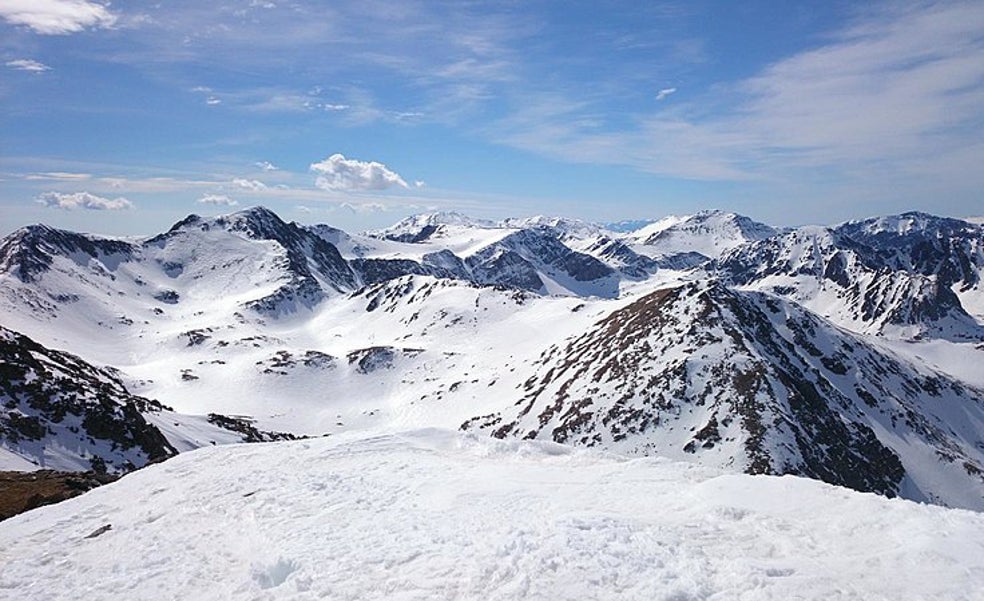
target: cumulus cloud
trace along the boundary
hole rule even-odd
[[[238,204],[238,202],[225,195],[211,194],[206,194],[199,198],[197,202],[203,204],[207,204],[219,206],[234,206]]]
[[[257,180],[252,180],[241,178],[236,178],[232,180],[232,184],[240,188],[253,191],[261,191],[267,189],[267,185],[262,182]]]
[[[102,28],[112,27],[118,18],[102,4],[86,0],[4,0],[0,5],[0,17],[12,24],[27,26],[37,33],[49,35],[62,35],[81,31],[89,27]]]
[[[311,165],[310,170],[318,174],[315,185],[321,189],[339,191],[374,190],[383,190],[393,187],[409,188],[407,182],[398,174],[392,171],[381,163],[373,161],[361,161],[354,159],[347,159],[341,154],[336,153],[323,161]]]
[[[658,91],[656,95],[656,100],[659,101],[663,100],[677,91],[678,88],[672,87],[670,88],[665,88]]]
[[[259,161],[253,164],[264,171],[275,171],[279,168],[267,161]]]
[[[121,210],[133,208],[133,204],[130,200],[120,197],[113,199],[104,198],[87,192],[61,193],[52,191],[43,193],[37,197],[37,202],[47,207],[69,210],[79,209],[96,210]]]
[[[50,67],[37,61],[29,59],[17,59],[15,60],[7,61],[6,66],[15,70],[25,71],[39,73],[50,70]]]

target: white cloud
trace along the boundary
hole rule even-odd
[[[369,162],[352,159],[347,159],[341,154],[334,154],[325,160],[311,165],[310,170],[318,174],[315,184],[318,188],[326,190],[340,190],[344,191],[365,190],[383,190],[393,187],[410,188],[403,178],[379,162]]]
[[[215,106],[216,105],[221,104],[222,100],[214,96],[208,96],[205,101],[207,105],[211,106]]]
[[[264,171],[277,171],[278,167],[267,161],[259,161],[253,164]]]
[[[56,35],[78,32],[90,27],[101,28],[108,28],[113,26],[118,18],[102,4],[86,0],[3,0],[0,4],[0,17],[13,24],[27,26],[39,34]]]
[[[252,180],[241,178],[236,178],[231,181],[233,185],[246,190],[257,191],[262,191],[267,189],[267,185],[262,182],[257,180]]]
[[[225,195],[211,194],[206,194],[199,198],[197,202],[203,204],[207,204],[219,206],[234,206],[238,204],[238,202]]]
[[[830,34],[823,45],[799,52],[762,69],[754,76],[730,85],[720,84],[709,94],[690,104],[681,103],[639,118],[626,127],[602,130],[587,123],[595,106],[546,95],[529,95],[518,112],[487,127],[487,134],[495,141],[575,162],[628,165],[657,175],[700,180],[752,180],[798,184],[807,176],[829,187],[832,182],[881,182],[880,187],[902,181],[942,182],[968,195],[981,179],[980,168],[963,168],[967,156],[981,156],[984,122],[984,3],[961,1],[912,4],[886,4],[864,10],[846,29]]]
[[[386,205],[379,203],[366,203],[354,204],[345,202],[338,205],[339,208],[353,214],[362,214],[384,212],[388,210]]]
[[[48,66],[35,60],[27,59],[17,59],[17,60],[6,61],[6,66],[12,69],[16,70],[40,73],[52,69]]]
[[[132,201],[122,197],[110,199],[94,195],[87,192],[61,193],[52,191],[40,194],[37,199],[38,203],[48,207],[69,210],[79,209],[96,210],[120,210],[129,209],[133,207]]]
[[[33,173],[25,175],[25,179],[30,180],[44,180],[67,181],[78,181],[91,179],[91,174],[85,173],[63,172],[43,172],[39,173]]]
[[[672,87],[670,88],[665,88],[658,91],[656,95],[656,100],[661,101],[673,94],[677,91],[678,88]]]

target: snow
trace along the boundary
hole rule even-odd
[[[381,436],[353,435],[293,442],[206,448],[147,468],[77,498],[11,518],[0,530],[0,590],[19,600],[171,598],[176,599],[552,599],[762,600],[813,599],[972,600],[984,589],[984,515],[862,494],[804,479],[729,475],[693,465],[586,452],[548,443],[503,441],[440,430],[419,430]]]
[[[432,426],[457,429],[467,419],[509,408],[524,395],[522,384],[537,373],[536,363],[547,348],[563,345],[614,311],[659,288],[696,275],[663,269],[643,280],[616,282],[618,298],[577,298],[572,292],[605,296],[596,286],[613,283],[604,278],[590,286],[541,271],[548,292],[566,297],[545,297],[420,276],[407,276],[352,293],[333,292],[312,308],[273,320],[243,307],[276,291],[286,279],[284,249],[273,240],[258,240],[224,227],[186,227],[136,251],[133,260],[121,262],[100,253],[99,262],[58,256],[40,281],[25,285],[13,276],[2,279],[0,306],[4,325],[23,332],[47,346],[68,350],[91,362],[118,368],[131,391],[173,407],[176,411],[147,416],[179,450],[237,441],[238,437],[211,425],[202,415],[212,412],[250,417],[260,429],[318,436]],[[590,245],[591,225],[546,216],[495,223],[446,215],[433,220],[442,227],[424,242],[409,243],[348,234],[323,225],[307,229],[333,243],[345,257],[417,259],[446,248],[465,258],[528,226],[547,226],[567,231],[565,242],[576,250]],[[718,245],[714,252],[770,233],[766,227],[743,230],[732,213],[708,212],[696,216],[672,218],[648,225],[648,237],[661,230],[678,232],[677,242]],[[983,386],[979,366],[983,351],[971,345],[932,340],[922,345],[891,347],[917,365],[927,365],[978,387]],[[821,287],[815,278],[779,276],[761,281],[759,290],[797,284],[797,301],[851,329],[873,334],[838,311],[858,303]],[[813,263],[826,228],[803,228],[784,259],[795,265]],[[374,346],[392,348],[393,362],[367,374],[348,358]],[[693,421],[658,444],[682,457],[682,446],[704,422]],[[322,365],[307,365],[300,359],[310,352],[324,353],[334,359]],[[177,302],[160,301],[154,297],[167,289],[177,294]],[[974,440],[980,440],[981,423],[969,422],[956,429],[977,428]],[[923,473],[936,469],[928,447]],[[284,352],[294,363],[273,368]],[[965,294],[981,299],[979,287]],[[717,468],[728,462],[734,459],[721,455]],[[887,291],[904,297],[902,287]],[[405,226],[425,226],[426,219]],[[78,298],[55,302],[59,296]]]
[[[0,472],[5,471],[22,471],[24,472],[37,470],[39,466],[23,457],[5,448],[0,447]]]
[[[726,252],[749,241],[765,239],[776,233],[775,229],[742,216],[717,210],[710,210],[687,216],[668,216],[621,237],[637,252],[654,258],[689,252],[695,252],[710,258],[717,258]]]
[[[915,342],[902,340],[878,339],[876,343],[908,358],[913,364],[926,366],[939,372],[944,373],[966,384],[984,390],[984,372],[981,368],[984,363],[984,346],[977,343],[958,343],[945,340],[930,340]]]

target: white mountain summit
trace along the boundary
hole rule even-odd
[[[541,217],[490,222],[451,213],[425,214],[371,234],[350,234],[325,225],[286,223],[268,209],[256,208],[214,218],[189,216],[163,234],[124,241],[30,225],[0,242],[0,305],[7,334],[4,364],[20,370],[7,378],[0,418],[0,441],[8,465],[138,467],[153,455],[128,437],[103,436],[86,424],[83,399],[59,373],[111,373],[117,396],[99,397],[133,418],[124,427],[146,432],[172,453],[202,444],[420,427],[468,428],[496,436],[547,440],[641,456],[667,457],[736,472],[802,475],[861,490],[961,507],[984,509],[984,381],[972,367],[984,357],[981,282],[984,227],[914,213],[836,226],[780,231],[733,214],[713,211],[655,222],[629,233],[573,220]],[[52,382],[42,394],[34,381]]]

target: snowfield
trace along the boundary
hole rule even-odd
[[[74,499],[17,516],[0,527],[0,597],[25,600],[91,599],[552,599],[743,600],[846,599],[979,599],[984,586],[984,514],[883,498],[800,478],[727,475],[707,467],[650,458],[634,459],[542,442],[506,441],[443,430],[418,430],[394,434],[348,434],[296,442],[223,446],[191,451]]]

